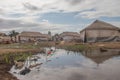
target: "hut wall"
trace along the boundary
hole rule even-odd
[[[80,40],[80,36],[66,36],[62,37],[64,41],[68,42],[71,41],[79,41]]]
[[[81,31],[83,32],[80,32],[80,37],[81,41],[84,41],[85,35],[85,31]]]
[[[73,38],[73,36],[64,36],[63,39],[65,41],[71,41]]]
[[[94,37],[92,38],[101,37],[108,37],[117,35],[117,31],[113,30],[88,30],[87,29],[86,34],[88,38]]]
[[[85,30],[85,31],[83,31],[80,33],[81,40],[84,41],[85,38],[85,34],[86,34],[86,39],[87,39],[87,42],[101,42],[101,41],[105,41],[106,40],[107,41],[108,40],[109,41],[109,40],[114,40],[115,38],[113,38],[120,35],[120,32],[117,31],[117,30]],[[86,32],[85,32],[86,31]]]
[[[32,37],[20,36],[20,41],[27,42],[30,40],[32,40],[33,42],[34,38],[35,37]]]
[[[35,41],[48,41],[48,37],[44,37],[32,36],[34,37],[28,36],[20,36],[20,41],[24,42]]]

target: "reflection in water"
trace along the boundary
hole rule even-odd
[[[56,50],[53,55],[46,56],[46,54],[38,54],[33,56],[41,57],[37,59],[35,63],[34,62],[34,58],[32,62],[31,59],[28,60],[29,61],[28,65],[38,64],[43,63],[40,65],[35,66],[31,68],[29,69],[31,69],[30,73],[26,74],[25,76],[18,74],[14,74],[15,71],[19,71],[18,72],[21,70],[16,70],[13,65],[13,67],[10,72],[21,80],[120,80],[120,75],[119,77],[120,72],[120,68],[119,70],[120,64],[120,54],[119,50],[108,50],[104,52],[99,51],[101,50],[88,51],[80,53],[68,51],[60,49],[56,49]],[[99,64],[99,67],[95,65],[98,64]],[[47,57],[47,61],[46,59]]]
[[[89,58],[95,62],[95,63],[100,64],[109,59],[113,57],[118,56],[120,55],[120,51],[118,50],[108,50],[103,52],[99,50],[92,50],[88,51],[82,52],[82,56],[83,55],[88,58]]]

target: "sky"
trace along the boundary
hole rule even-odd
[[[120,0],[0,0],[0,32],[4,32],[7,33],[11,31],[11,30],[15,30],[19,32],[26,31],[35,31],[43,33],[46,33],[51,30],[52,34],[59,33],[67,31],[71,32],[78,32],[89,25],[96,20],[99,20],[107,22],[114,25],[118,27],[120,27]]]

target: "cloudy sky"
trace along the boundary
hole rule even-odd
[[[120,27],[120,0],[0,0],[0,32],[8,32],[12,30],[15,30],[20,32],[23,31],[36,31],[44,33],[46,33],[50,30],[53,34],[56,33],[60,33],[64,31],[71,31],[78,32],[82,29],[86,27],[87,25],[91,24],[94,20],[98,19],[103,21],[108,22],[116,26]]]

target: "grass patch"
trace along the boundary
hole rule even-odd
[[[87,45],[79,44],[80,45],[73,44],[75,45],[67,45],[57,46],[60,48],[65,49],[71,51],[80,52],[86,50],[90,49],[89,48]]]
[[[33,49],[37,48],[38,49],[42,47],[49,47],[54,46],[54,42],[39,42],[36,46],[35,43],[20,43],[6,44],[0,44],[0,48],[7,49]]]
[[[26,60],[28,56],[32,56],[32,53],[21,53],[17,54],[19,53],[14,54],[8,53],[9,54],[4,54],[0,56],[1,59],[0,60],[1,63],[13,64],[15,60],[16,61],[20,60],[25,61]]]

